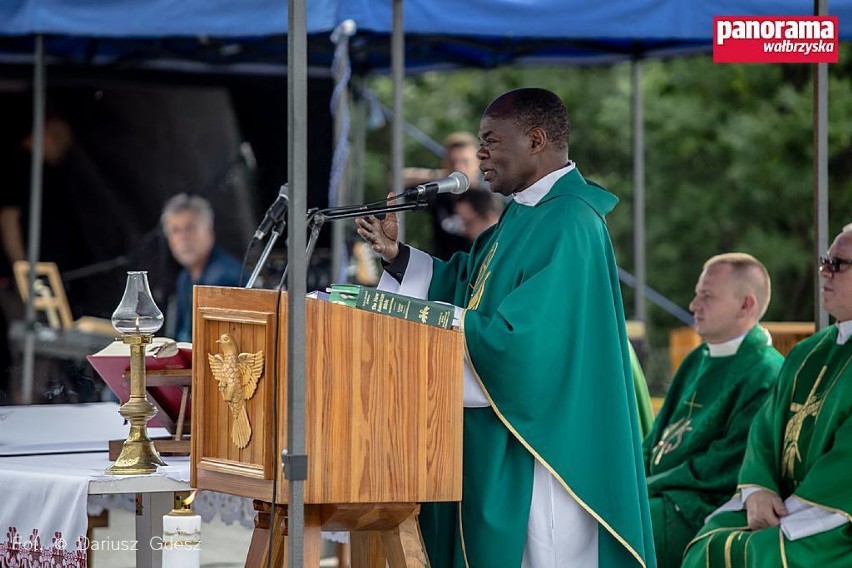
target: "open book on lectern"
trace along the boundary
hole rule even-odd
[[[130,393],[129,371],[130,367],[130,347],[121,341],[115,341],[97,353],[88,355],[87,359],[122,404],[128,401]],[[171,369],[192,369],[192,344],[156,336],[146,347],[145,365],[147,371]],[[171,417],[177,417],[180,411],[182,388],[176,385],[148,386],[149,395],[156,399],[157,404]],[[149,423],[152,426],[163,426],[155,416]],[[186,410],[188,420],[190,412],[189,405]]]

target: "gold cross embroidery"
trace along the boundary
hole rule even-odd
[[[691,416],[694,409],[703,407],[702,404],[695,403],[695,399],[698,391],[694,391],[692,397],[687,401],[683,401],[683,404],[689,407],[689,411],[687,417],[679,420],[664,429],[660,442],[653,448],[653,460],[655,465],[659,465],[663,456],[677,449],[681,444],[685,435],[694,429],[691,426]]]
[[[693,410],[696,408],[702,408],[703,406],[702,404],[698,404],[694,402],[697,395],[697,391],[695,391],[689,401],[685,401],[682,403],[686,405],[690,408],[687,418],[690,418]]]
[[[794,414],[786,424],[784,439],[784,449],[782,463],[782,475],[788,479],[792,479],[796,462],[802,461],[798,443],[805,419],[811,416],[817,416],[822,406],[824,399],[815,392],[828,369],[824,365],[805,402],[801,403],[792,402],[789,409]]]
[[[474,284],[472,285],[473,291],[468,303],[467,309],[477,309],[481,301],[485,288],[485,285],[491,273],[488,268],[497,250],[498,243],[496,241],[492,247],[486,255],[481,264]]]
[[[683,441],[685,434],[692,430],[690,418],[685,418],[677,421],[664,429],[661,439],[656,445],[653,450],[653,461],[655,465],[659,465],[660,461],[666,454],[670,453],[679,447]]]

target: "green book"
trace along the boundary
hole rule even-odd
[[[446,329],[451,328],[455,309],[450,305],[410,297],[359,285],[343,284],[333,284],[329,290],[330,295],[329,300],[334,303],[339,303],[360,309],[422,323]]]
[[[328,289],[329,295],[329,302],[346,305],[350,307],[356,307],[361,287],[360,285],[340,284],[334,284]]]

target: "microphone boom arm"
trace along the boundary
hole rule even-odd
[[[381,215],[392,212],[427,209],[430,203],[423,201],[414,201],[416,202],[405,203],[376,208],[345,206],[312,211],[308,213],[308,225],[311,231],[306,250],[306,263],[309,264],[317,241],[322,228],[326,221],[360,217],[368,215]],[[283,272],[281,279],[285,280],[289,267],[289,262]]]

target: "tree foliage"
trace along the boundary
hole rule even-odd
[[[645,128],[647,264],[648,284],[686,309],[704,260],[717,253],[736,250],[752,253],[766,264],[773,279],[773,299],[766,320],[811,321],[814,313],[813,96],[812,66],[797,65],[715,65],[708,56],[641,62]],[[585,176],[611,189],[623,201],[608,219],[620,265],[633,270],[633,188],[631,126],[631,68],[628,63],[605,67],[518,67],[433,73],[406,78],[404,94],[405,118],[438,141],[454,130],[477,131],[482,109],[501,92],[523,86],[541,86],[557,92],[566,101],[571,119],[570,154]],[[838,64],[829,67],[829,204],[831,237],[852,219],[852,49],[843,46]],[[390,135],[388,127],[369,133],[367,184],[384,190],[387,177]],[[436,166],[439,159],[409,139],[405,149],[406,165]],[[662,311],[650,308],[652,326],[662,331],[681,324]],[[368,85],[387,105],[391,99],[390,78],[373,78]],[[428,233],[418,229],[413,234],[419,245],[428,246]],[[632,314],[632,291],[625,290],[626,313]]]

